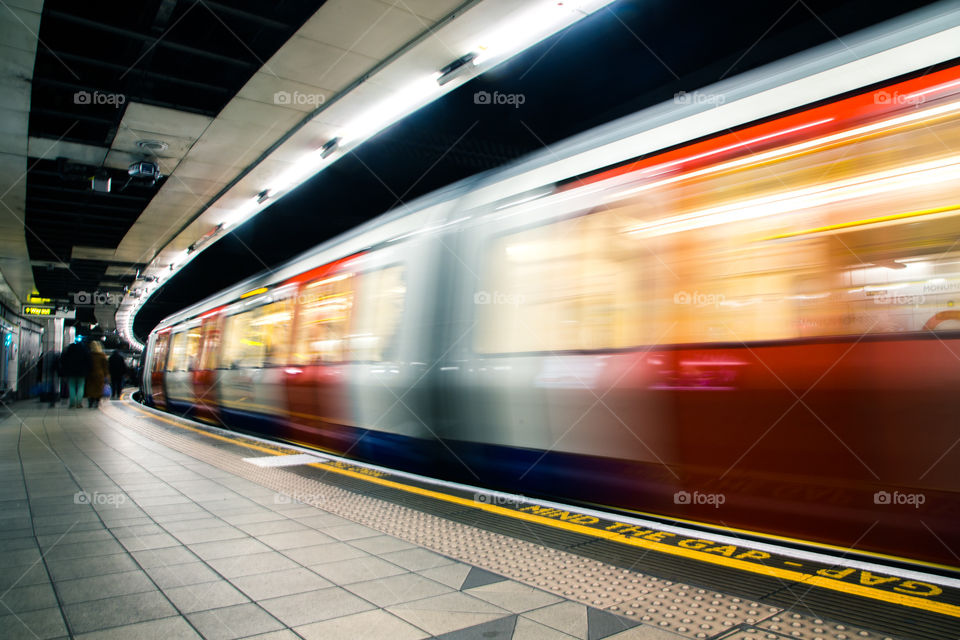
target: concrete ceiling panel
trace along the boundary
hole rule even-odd
[[[320,11],[304,24],[298,34],[308,38],[377,59],[386,58],[426,29],[433,21],[407,11],[402,3],[391,5],[375,0],[328,0]]]
[[[0,206],[0,211],[6,211],[7,207],[23,210],[25,194],[25,184],[27,165],[27,161],[25,157],[18,155],[0,153],[0,198],[6,207]]]
[[[310,85],[328,87],[334,91],[340,91],[357,78],[363,75],[377,63],[376,59],[328,45],[295,34],[284,47],[268,61],[264,68],[266,72],[285,78]]]
[[[327,88],[313,86],[259,71],[250,80],[238,93],[236,97],[272,105],[279,105],[305,113],[311,112],[323,104],[334,95],[334,91]]]
[[[0,78],[13,78],[20,79],[32,77],[35,52],[31,51],[26,51],[16,48],[3,45],[0,49]]]
[[[112,260],[115,254],[115,250],[111,248],[95,247],[74,245],[72,249],[70,260]]]
[[[464,4],[463,0],[402,0],[401,6],[415,14],[431,21],[437,21],[454,11],[458,7]]]
[[[27,112],[0,108],[0,153],[7,153],[21,155],[26,155],[27,149],[27,140],[23,134],[27,129],[29,116]]]
[[[219,114],[218,119],[267,128],[278,131],[280,136],[305,117],[302,112],[284,107],[235,97]]]
[[[172,176],[168,182],[173,186],[177,183],[177,178],[198,178],[223,184],[230,179],[235,173],[226,158],[223,157],[224,162],[214,163],[203,162],[190,158],[183,161],[178,168],[176,175]]]
[[[121,126],[111,146],[112,149],[138,154],[145,157],[154,156],[160,159],[167,159],[178,160],[184,157],[195,142],[195,138],[177,136]],[[168,145],[166,149],[148,154],[137,146],[137,142],[141,140],[160,140]]]
[[[121,129],[127,128],[143,132],[148,132],[155,137],[172,136],[196,139],[201,135],[213,119],[207,116],[146,104],[131,102],[127,106],[121,125]]]
[[[36,50],[41,14],[37,12],[13,7],[5,7],[0,14],[0,41],[6,46],[22,50],[33,54]]]

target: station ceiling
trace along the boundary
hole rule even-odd
[[[26,238],[35,286],[44,297],[63,298],[76,291],[120,291],[132,281],[142,261],[116,261],[110,256],[164,183],[130,179],[128,165],[158,151],[167,165],[182,156],[198,131],[216,115],[262,65],[315,12],[316,4],[291,0],[267,3],[251,0],[221,4],[209,1],[151,0],[140,2],[78,3],[65,0],[44,1],[30,99],[25,222],[30,231]],[[100,171],[111,179],[111,192],[93,191],[89,178]],[[177,128],[177,139],[171,146],[168,130],[160,130],[164,119]],[[162,152],[137,143],[156,139],[168,145]],[[180,128],[186,119],[193,129]]]

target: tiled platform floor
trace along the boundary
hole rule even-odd
[[[681,636],[574,602],[455,560],[300,502],[155,442],[109,418],[103,410],[53,408],[26,402],[3,407],[0,416],[0,638],[258,638],[391,639],[440,638],[678,640]]]

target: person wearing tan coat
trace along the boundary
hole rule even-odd
[[[100,399],[103,394],[103,390],[108,372],[108,361],[99,342],[90,342],[91,367],[86,377],[85,389],[84,394],[88,401],[88,407],[93,408],[98,407]]]

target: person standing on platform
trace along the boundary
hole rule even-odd
[[[123,386],[123,378],[127,368],[123,357],[119,350],[115,350],[111,355],[109,359],[109,368],[111,380],[111,399],[120,399]]]
[[[99,342],[95,341],[90,344],[91,367],[86,377],[84,394],[88,400],[88,408],[94,408],[99,406],[99,402],[103,394],[103,390],[109,369],[107,360],[102,347]]]
[[[85,380],[90,370],[91,364],[90,356],[85,347],[81,344],[74,342],[67,346],[60,359],[60,368],[61,376],[66,379],[69,391],[69,408],[78,408],[82,406],[82,399],[84,395]]]

